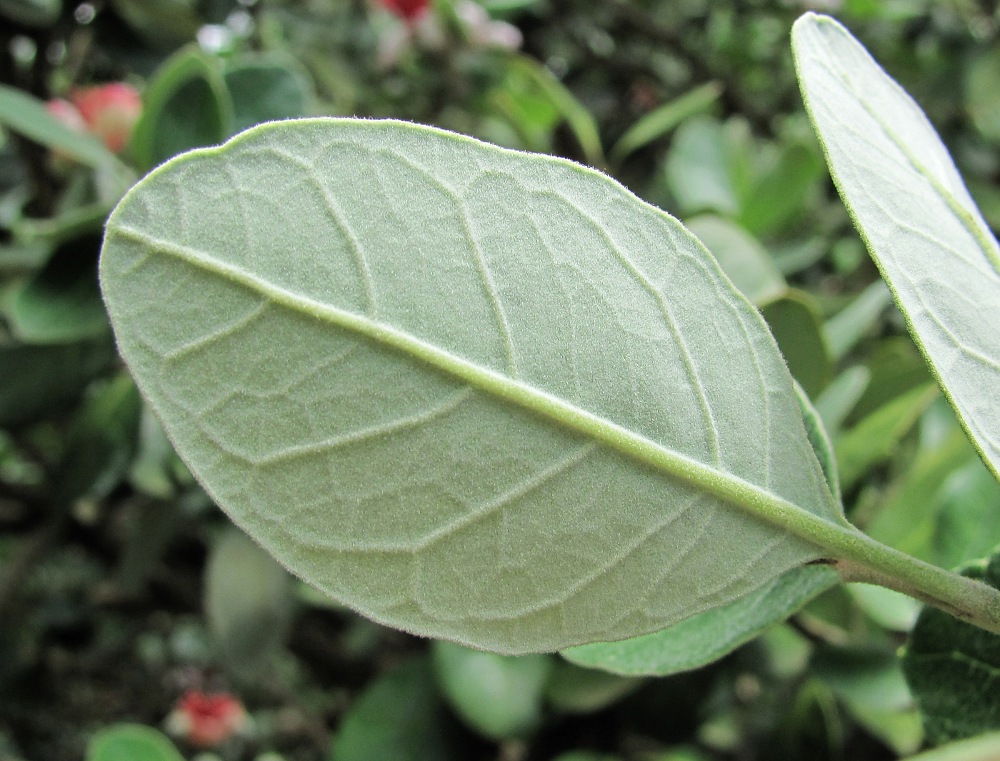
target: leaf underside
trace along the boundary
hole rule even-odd
[[[831,18],[806,14],[793,27],[793,46],[799,78],[807,108],[823,144],[834,180],[871,254],[885,276],[917,342],[989,468],[1000,478],[1000,406],[997,402],[1000,372],[1000,249],[968,193],[944,145],[917,104],[887,75],[850,33]]]
[[[834,524],[842,519],[803,428],[789,375],[760,315],[734,289],[702,246],[674,219],[643,203],[606,176],[562,160],[508,151],[437,130],[396,122],[313,119],[269,124],[249,131],[219,148],[195,151],[166,164],[132,189],[109,220],[101,265],[102,286],[123,355],[178,451],[220,506],[289,569],[332,596],[384,624],[502,652],[540,651],[643,634],[745,595],[786,570],[821,555],[821,550],[715,496],[729,483],[742,482]]]

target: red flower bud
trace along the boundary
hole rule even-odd
[[[83,119],[89,132],[102,139],[110,150],[117,153],[124,148],[142,111],[142,102],[139,93],[132,87],[124,83],[111,83],[104,85],[78,89],[71,92],[70,97]]]
[[[168,731],[183,738],[192,746],[200,748],[214,748],[234,735],[246,731],[249,726],[249,717],[239,700],[227,693],[208,694],[198,691],[189,691],[180,698],[166,721]]]
[[[408,22],[414,22],[428,10],[429,4],[429,0],[377,0],[378,3],[396,15]]]

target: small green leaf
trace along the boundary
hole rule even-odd
[[[501,740],[525,737],[540,725],[542,718],[542,702],[545,685],[553,665],[553,657],[546,655],[506,656],[478,651],[447,642],[437,641],[432,644],[432,656],[437,680],[447,701],[468,726],[487,738]]]
[[[196,49],[185,48],[171,56],[158,70],[144,93],[144,110],[132,136],[131,149],[140,166],[148,169],[178,154],[190,149],[219,143],[231,134],[232,104],[217,60]]]
[[[431,667],[427,660],[410,662],[373,682],[353,704],[344,717],[332,745],[329,761],[429,761],[448,761],[458,758],[450,741],[445,708],[437,692]]]
[[[925,608],[918,619],[904,654],[903,665],[906,677],[921,709],[928,738],[935,744],[942,743],[1000,729],[1000,635],[990,633],[966,623],[933,608]],[[962,574],[1000,589],[1000,551],[990,559],[969,565]]]
[[[183,757],[167,737],[153,728],[142,725],[119,724],[97,732],[88,743],[86,761],[184,761]]]
[[[825,177],[824,164],[817,148],[799,143],[792,143],[780,146],[780,152],[774,164],[755,181],[753,189],[744,200],[739,217],[740,223],[754,235],[764,238],[772,235],[786,232],[790,223],[807,208],[811,200],[815,198],[822,187]]]
[[[809,13],[798,20],[793,28],[793,45],[799,77],[808,110],[823,143],[834,180],[871,253],[886,278],[916,340],[956,410],[958,417],[995,475],[1000,476],[1000,405],[995,402],[1000,384],[1000,248],[967,191],[945,147],[916,103],[888,76],[846,29],[832,19]]]
[[[754,592],[785,571],[823,555],[825,541],[846,550],[863,539],[846,523],[806,435],[791,379],[761,316],[729,284],[712,258],[674,219],[643,203],[605,176],[562,160],[508,151],[433,129],[395,122],[320,119],[264,124],[219,148],[193,152],[159,169],[133,188],[110,218],[102,259],[102,284],[121,350],[178,451],[222,508],[288,568],[343,602],[398,627],[509,653],[552,649],[643,634]]]

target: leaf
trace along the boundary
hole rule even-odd
[[[811,599],[835,584],[838,578],[835,572],[825,567],[815,566],[790,570],[755,592],[728,605],[704,612],[658,632],[618,642],[590,644],[563,650],[562,655],[572,663],[628,676],[663,676],[699,668],[715,661],[750,641],[775,623],[786,618]]]
[[[426,659],[410,662],[373,682],[353,704],[342,720],[330,753],[329,761],[424,761],[431,759],[443,761],[458,758],[448,737],[444,706],[435,688],[432,671]]]
[[[916,103],[885,73],[858,42],[835,20],[809,13],[798,20],[793,29],[793,51],[806,104],[825,149],[834,180],[871,253],[887,281],[915,339],[956,410],[960,420],[995,475],[1000,476],[1000,405],[995,402],[1000,382],[1000,260],[1000,249],[967,191],[944,146]]]
[[[183,757],[167,737],[153,728],[135,724],[117,724],[97,732],[88,743],[86,761],[183,761]]]
[[[875,281],[835,315],[827,321],[824,332],[833,358],[838,361],[844,357],[874,328],[891,301],[890,293],[882,281]]]
[[[792,569],[755,592],[726,605],[698,614],[656,633],[618,642],[592,644],[563,650],[561,654],[570,662],[619,674],[634,676],[662,676],[698,668],[721,658],[794,613],[804,605],[837,582],[837,574],[828,567],[815,566]],[[809,439],[835,499],[840,502],[840,490],[832,447],[817,413],[803,390],[796,384],[795,390]]]
[[[775,338],[792,375],[811,397],[815,397],[829,382],[832,371],[832,364],[822,330],[820,309],[814,298],[804,291],[788,289],[777,298],[762,305],[761,311]]]
[[[194,148],[219,143],[231,134],[232,104],[218,65],[211,57],[194,48],[185,48],[171,56],[158,70],[144,93],[144,109],[133,133],[131,148],[139,165],[148,169],[184,151]]]
[[[231,97],[233,106],[233,118],[230,132],[234,133],[263,122],[305,116],[309,110],[313,96],[313,89],[308,74],[292,57],[278,54],[244,54],[229,63],[224,73],[225,83]]]
[[[904,673],[923,714],[925,730],[929,739],[936,744],[969,737],[1000,728],[1000,637],[954,618],[934,608],[925,608],[918,619],[903,657]],[[1000,551],[988,560],[970,564],[962,574],[1000,588]]]
[[[703,214],[686,220],[687,227],[708,249],[737,288],[754,304],[759,305],[779,297],[786,291],[786,284],[784,279],[759,241],[736,223],[715,215]]]
[[[964,86],[964,94],[965,108],[975,126],[983,137],[994,142],[1000,141],[1000,46],[995,45],[978,56],[970,63],[965,73]]]
[[[646,683],[645,679],[621,676],[597,669],[580,667],[561,659],[555,659],[551,673],[545,686],[545,703],[557,712],[585,714],[600,711],[614,704]]]
[[[28,94],[9,86],[0,84],[0,125],[19,133],[44,146],[64,152],[79,161],[90,166],[117,165],[119,161],[104,145],[100,140],[66,126],[47,110],[45,103]]]
[[[835,449],[843,489],[850,490],[873,467],[891,457],[902,439],[913,427],[932,402],[938,397],[937,386],[928,384],[911,389],[866,417],[838,438]]]
[[[96,277],[95,238],[90,238],[65,245],[56,251],[45,267],[16,292],[7,311],[11,333],[28,344],[65,344],[107,335],[109,328]]]
[[[720,82],[710,82],[697,87],[645,114],[634,123],[621,137],[610,152],[612,163],[619,164],[630,154],[667,134],[683,121],[707,110],[717,101],[723,90]]]
[[[109,367],[116,359],[113,343],[109,338],[70,344],[44,346],[32,346],[0,341],[0,425],[6,426],[29,422],[38,417],[52,413],[53,408],[77,395],[89,381]]]
[[[970,739],[949,743],[909,758],[908,761],[995,761],[1000,755],[1000,732],[994,732]]]
[[[732,128],[706,116],[700,116],[688,120],[678,128],[669,151],[665,167],[667,184],[678,203],[679,210],[688,215],[711,210],[730,217],[739,214],[742,201],[742,190],[737,178],[741,173],[737,167],[738,161],[733,157],[738,151]]]
[[[482,652],[447,642],[437,641],[432,644],[432,660],[437,681],[446,700],[467,725],[479,734],[496,741],[525,737],[538,728],[542,720],[542,702],[545,686],[553,665],[553,656],[539,654],[516,656],[506,656]]]
[[[261,679],[266,672],[267,659],[273,655],[284,641],[290,620],[292,595],[292,577],[271,557],[241,532],[231,528],[213,546],[205,571],[204,607],[209,628],[229,667],[238,675],[248,680]]]
[[[217,149],[193,152],[154,172],[132,189],[110,218],[101,264],[102,286],[123,355],[174,444],[197,478],[237,523],[297,575],[373,619],[404,629],[504,652],[541,651],[644,634],[753,592],[784,571],[821,556],[820,540],[841,546],[856,541],[812,451],[786,368],[759,314],[732,288],[709,255],[679,224],[598,173],[558,159],[508,151],[437,130],[396,122],[319,119],[261,125]]]

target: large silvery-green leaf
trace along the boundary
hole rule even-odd
[[[890,285],[916,339],[966,428],[991,470],[1000,477],[1000,329],[1000,249],[968,193],[945,147],[919,107],[879,66],[847,30],[830,18],[808,13],[794,24],[793,45],[800,82],[807,107],[822,140],[835,182],[873,256]]]
[[[763,320],[725,278],[714,260],[680,224],[595,171],[558,159],[508,151],[437,130],[398,122],[313,119],[262,125],[215,149],[194,151],[157,169],[127,195],[109,221],[101,265],[102,286],[123,355],[182,458],[231,517],[295,573],[368,616],[397,627],[504,652],[540,651],[643,634],[746,595],[790,568],[824,555],[824,550],[782,528],[796,523],[799,535],[851,534],[807,438],[790,377]]]

